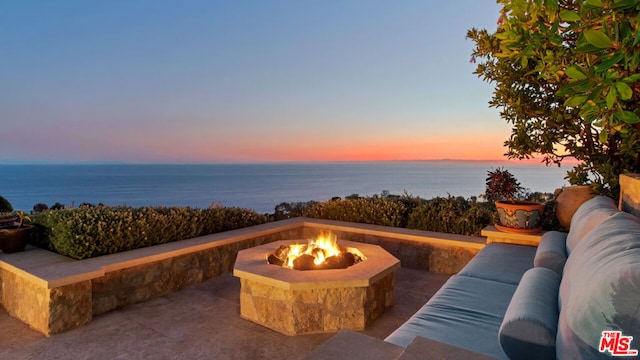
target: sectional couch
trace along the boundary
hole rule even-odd
[[[637,217],[618,210],[614,201],[607,197],[597,196],[583,204],[575,213],[568,233],[551,231],[544,234],[538,247],[498,243],[490,243],[461,271],[450,279],[418,312],[384,340],[406,348],[418,336],[500,359],[584,359],[609,358],[613,355],[631,355],[640,348],[640,223]]]

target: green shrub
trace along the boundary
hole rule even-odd
[[[309,208],[319,203],[316,201],[309,201],[307,202],[295,202],[289,203],[285,202],[281,203],[275,207],[274,212],[271,219],[276,221],[281,220],[297,217],[304,216],[304,211]]]
[[[401,224],[405,207],[401,202],[375,195],[372,197],[351,197],[344,200],[335,200],[319,203],[304,210],[303,215],[308,217],[371,224],[397,227]]]
[[[13,210],[13,208],[10,202],[6,199],[0,195],[0,213],[12,212]]]
[[[386,197],[391,200],[401,203],[404,207],[404,213],[403,211],[401,222],[399,226],[405,228],[407,227],[410,216],[413,211],[418,207],[423,204],[427,201],[419,197],[416,197],[406,192],[402,195],[391,195],[387,194]]]
[[[450,233],[465,235],[479,235],[481,230],[486,226],[495,223],[497,219],[497,214],[494,202],[479,202],[474,198],[466,200],[462,197],[458,197],[448,196],[447,198],[437,197],[427,201],[416,207],[409,217],[407,225],[407,228]]]
[[[299,216],[432,231],[466,235],[479,235],[483,228],[498,221],[494,202],[477,202],[475,196],[468,200],[461,197],[440,197],[426,200],[406,194],[392,195],[386,194],[363,197],[354,194],[343,200],[337,197],[329,201],[318,203],[313,201],[278,205],[270,217],[248,209],[215,207],[209,209],[149,207],[137,208],[84,205],[76,209],[45,210],[31,217],[37,229],[32,239],[36,245],[76,259],[82,259],[109,254],[225,231],[261,224],[269,221]],[[549,197],[546,194],[533,193],[539,197]]]
[[[49,209],[48,205],[44,203],[36,203],[33,207],[32,213],[35,214],[37,214],[48,209]]]
[[[33,222],[38,226],[34,238],[34,244],[76,259],[82,259],[145,247],[263,223],[267,221],[266,217],[248,209],[214,207],[209,209],[199,209],[174,207],[168,208],[157,208],[147,207],[139,208],[96,206],[85,206],[75,209],[47,210],[33,217]]]

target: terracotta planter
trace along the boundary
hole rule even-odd
[[[14,226],[15,222],[19,221],[18,220],[18,216],[7,216],[5,217],[0,217],[0,229],[7,228]]]
[[[529,234],[534,234],[541,231],[542,218],[545,209],[545,205],[537,202],[517,201],[499,201],[495,202],[499,217],[501,223],[495,225],[498,230],[502,231]]]
[[[0,229],[0,240],[2,244],[2,251],[5,253],[12,253],[24,251],[30,239],[31,233],[33,229],[33,225],[24,225],[21,227],[16,226],[9,228]]]
[[[576,186],[571,186],[556,190],[556,216],[561,227],[566,230],[569,230],[572,218],[578,207],[596,195],[592,193],[592,187],[589,185],[578,185]]]

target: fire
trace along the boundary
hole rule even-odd
[[[326,269],[330,269],[345,268],[363,260],[362,254],[356,248],[351,251],[347,251],[339,246],[337,242],[337,236],[330,232],[321,232],[317,238],[309,240],[308,244],[294,244],[286,246],[282,246],[273,253],[268,255],[267,259],[269,263],[297,270]]]
[[[308,244],[297,244],[289,246],[289,251],[287,255],[285,267],[294,268],[293,261],[303,255],[309,255],[313,257],[313,261],[316,266],[322,264],[329,257],[338,255],[342,252],[337,243],[337,236],[330,232],[323,232],[315,239],[311,239]]]

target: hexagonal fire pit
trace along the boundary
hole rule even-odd
[[[283,245],[299,243],[303,241],[278,241],[271,243],[240,251],[237,258],[233,274],[241,280],[240,307],[242,317],[287,335],[295,335],[338,331],[342,329],[362,330],[385,312],[393,304],[393,274],[400,266],[400,261],[380,247],[375,245],[345,241],[339,241],[340,247],[357,249],[367,259],[345,269],[319,270],[302,271],[289,269],[267,263],[267,256]]]

